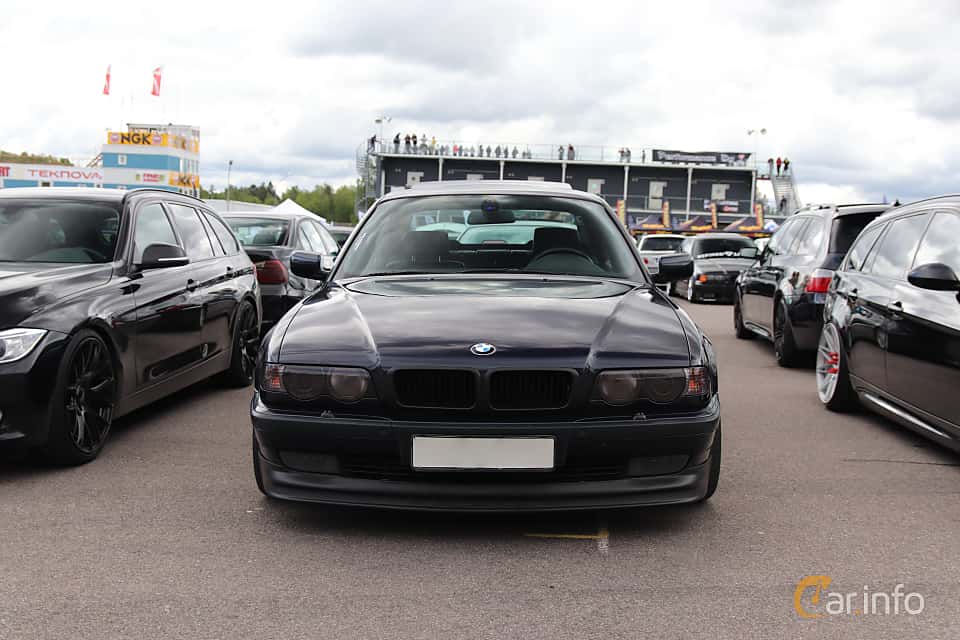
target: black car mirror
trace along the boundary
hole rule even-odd
[[[301,251],[296,251],[290,255],[290,268],[292,273],[299,277],[322,281],[326,279],[331,270],[324,263],[324,256],[316,253]]]
[[[155,243],[149,245],[144,249],[141,260],[137,266],[143,270],[183,266],[189,264],[189,259],[181,246],[163,243]]]
[[[694,268],[693,258],[689,254],[681,253],[682,254],[667,255],[661,256],[658,261],[659,265],[658,273],[653,277],[656,283],[663,284],[686,279],[692,276]]]
[[[755,260],[759,255],[759,249],[756,247],[743,247],[739,252],[739,257],[747,259]]]
[[[957,275],[950,266],[940,263],[930,263],[919,266],[908,274],[908,281],[913,285],[923,289],[941,291],[960,291],[960,280]]]

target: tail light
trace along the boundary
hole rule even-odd
[[[827,293],[834,274],[834,271],[823,269],[815,269],[812,273],[806,280],[804,288],[805,292],[810,293]]]
[[[645,265],[650,263],[647,257],[643,257],[643,261]]]
[[[258,282],[262,284],[282,284],[287,282],[288,278],[287,269],[281,261],[274,259],[270,259],[256,265],[256,273]]]

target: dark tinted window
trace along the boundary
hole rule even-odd
[[[162,244],[179,245],[173,230],[162,206],[158,203],[152,203],[141,207],[138,211],[135,225],[134,242],[134,254],[133,261],[135,265],[141,262],[144,249],[151,244]]]
[[[913,264],[914,268],[920,266],[931,263],[942,263],[951,267],[956,273],[960,274],[960,218],[957,214],[941,212],[936,214],[921,243]]]
[[[196,210],[191,207],[171,203],[167,203],[187,254],[192,260],[200,260],[214,256],[214,252],[209,238]]]
[[[850,250],[847,259],[847,264],[845,270],[852,271],[858,271],[862,269],[871,249],[885,226],[879,225],[862,233]]]
[[[806,226],[795,248],[792,253],[803,256],[813,256],[819,254],[821,247],[825,240],[825,221],[821,218],[812,218]]]
[[[898,219],[890,223],[888,231],[881,240],[878,248],[870,258],[865,271],[881,277],[904,280],[909,266],[912,262],[918,245],[930,215],[925,214]]]
[[[120,215],[117,207],[110,203],[103,203],[61,200],[45,198],[41,199],[0,199],[0,261],[16,261],[74,263],[100,263],[112,260],[115,252]]]
[[[678,238],[651,236],[647,236],[642,239],[639,249],[641,251],[676,251],[684,240],[682,238]]]
[[[834,254],[846,254],[863,229],[882,212],[875,212],[840,216],[834,219],[832,226],[830,244],[828,252]]]
[[[694,244],[693,253],[694,258],[731,257],[735,257],[739,254],[740,250],[746,247],[755,247],[753,241],[745,237],[737,237],[733,238],[698,238]]]
[[[234,231],[241,244],[245,246],[286,246],[289,227],[289,220],[269,218],[226,217],[226,221]]]
[[[239,246],[237,241],[233,234],[224,223],[214,216],[204,212],[205,219],[214,232],[225,252],[229,255],[233,255],[239,251]]]
[[[207,218],[203,213],[198,211],[199,217],[206,232],[215,255],[218,256],[224,256],[226,253],[217,237],[214,233]]]

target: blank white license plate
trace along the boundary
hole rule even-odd
[[[413,436],[412,465],[414,469],[481,470],[549,470],[554,468],[555,440],[551,437],[512,437],[506,438],[478,437]]]

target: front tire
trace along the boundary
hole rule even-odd
[[[738,339],[745,340],[753,338],[754,334],[743,324],[741,295],[739,293],[735,293],[734,298],[734,322],[735,334]]]
[[[94,460],[103,448],[111,428],[118,385],[112,355],[105,341],[95,331],[84,329],[78,332],[67,346],[58,371],[55,390],[52,399],[48,440],[39,452],[44,461],[64,465],[80,465]]]
[[[795,341],[791,325],[785,304],[781,300],[777,304],[775,309],[773,326],[774,330],[774,351],[777,362],[782,367],[791,368],[797,365],[799,358],[799,353]]]
[[[688,302],[695,303],[698,301],[695,290],[692,278],[687,284],[686,291],[686,298]]]
[[[816,363],[816,374],[818,395],[822,403],[831,411],[841,412],[849,410],[855,407],[857,403],[857,397],[850,381],[847,361],[838,330],[833,323],[828,322],[824,325],[819,342]]]

